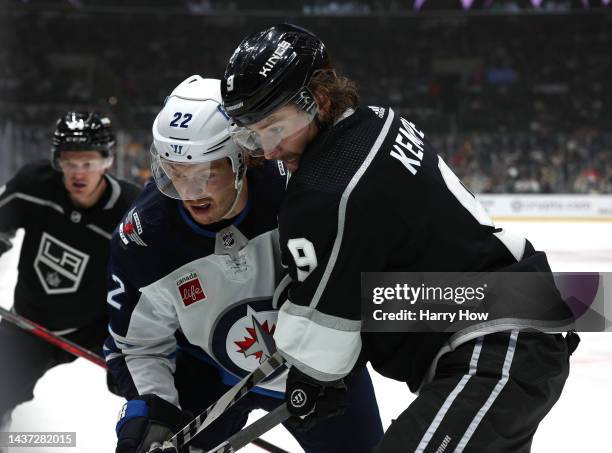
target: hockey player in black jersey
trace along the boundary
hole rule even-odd
[[[274,337],[279,349],[290,364],[287,395],[301,391],[310,402],[298,407],[290,397],[286,401],[296,416],[315,411],[322,403],[333,404],[325,389],[347,375],[365,359],[385,376],[405,381],[413,392],[420,391],[416,400],[392,423],[377,451],[384,452],[528,452],[535,429],[559,397],[568,373],[568,358],[577,342],[576,336],[543,333],[548,325],[520,314],[503,324],[476,325],[473,330],[448,333],[361,333],[360,273],[368,271],[459,272],[479,271],[550,271],[544,252],[537,252],[528,241],[495,227],[486,212],[433,150],[424,133],[413,123],[386,107],[360,107],[355,83],[335,72],[323,43],[311,32],[285,23],[249,36],[238,46],[227,66],[222,86],[224,107],[235,123],[230,130],[236,143],[255,154],[283,161],[292,173],[279,215],[279,229],[283,260],[293,281],[278,288],[281,307]],[[563,306],[555,309],[566,319]]]
[[[128,401],[116,428],[118,436],[116,453],[137,453],[163,450],[152,447],[180,429],[274,353],[273,335],[278,311],[272,300],[273,293],[284,272],[281,266],[276,217],[286,186],[286,170],[282,164],[272,163],[253,165],[228,134],[228,118],[221,106],[220,81],[191,75],[172,92],[153,124],[152,171],[156,184],[148,184],[120,225],[112,240],[108,301],[111,334],[105,349],[106,360]],[[369,452],[382,439],[382,427],[371,381],[366,369],[361,367],[350,381],[352,388],[344,398],[345,414],[323,421],[311,430],[304,431],[293,425],[287,427],[307,452]],[[216,446],[243,427],[252,409],[271,410],[283,402],[287,372],[273,376],[248,394],[189,443],[206,451]]]
[[[25,229],[18,267],[18,280],[15,288],[13,311],[101,355],[108,322],[105,299],[105,275],[112,232],[140,190],[137,186],[117,179],[107,172],[113,161],[115,140],[109,119],[92,112],[70,112],[57,121],[53,138],[51,162],[47,160],[26,165],[0,189],[0,255],[12,247],[11,239],[17,229]],[[12,410],[19,404],[32,399],[35,384],[45,372],[56,365],[73,361],[74,356],[2,320],[0,324],[0,391],[0,418],[8,423]]]

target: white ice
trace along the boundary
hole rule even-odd
[[[104,371],[81,358],[72,364],[59,366],[48,372],[36,385],[34,401],[23,404],[15,410],[12,431],[73,431],[77,433],[77,449],[55,448],[37,449],[25,448],[13,449],[13,453],[109,453],[114,451],[115,438],[114,427],[123,400],[106,392]],[[571,372],[562,397],[538,428],[533,444],[532,453],[564,453],[606,451],[612,415],[612,333],[592,333],[581,335],[582,343],[571,360]],[[554,271],[612,271],[612,223],[600,222],[565,222],[561,223],[505,222],[501,226],[524,235],[539,249],[547,251]],[[386,428],[393,418],[403,411],[413,399],[405,384],[386,379],[372,372],[383,421]],[[17,273],[19,239],[15,248],[0,259],[0,305],[8,308],[12,303],[12,292]],[[281,426],[263,437],[291,452],[301,451],[297,444]],[[249,446],[242,451],[259,452],[257,447]],[[250,422],[264,413],[258,411],[252,415]],[[0,365],[10,367],[9,362]]]

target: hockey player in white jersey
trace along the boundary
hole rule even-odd
[[[117,453],[148,452],[153,444],[162,442],[214,402],[233,385],[267,359],[275,348],[273,338],[278,310],[271,297],[283,274],[277,231],[277,214],[286,184],[287,175],[282,163],[271,162],[255,165],[231,139],[227,131],[228,118],[220,103],[220,81],[192,75],[174,90],[153,124],[152,168],[155,184],[149,183],[129,211],[113,237],[109,277],[108,305],[111,321],[105,356],[127,402],[117,426]],[[312,430],[302,430],[295,422],[286,426],[307,452],[371,451],[382,437],[382,428],[372,385],[366,369],[362,368],[348,378],[351,390],[338,396],[346,406],[343,414],[320,421]],[[250,411],[259,408],[270,411],[283,402],[286,373],[274,375],[231,408],[193,440],[191,445],[206,449],[213,448],[244,426]]]

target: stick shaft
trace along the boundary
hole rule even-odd
[[[4,319],[23,329],[64,350],[78,357],[84,358],[106,369],[106,362],[101,356],[79,345],[56,334],[34,322],[22,316],[0,307],[0,316]]]

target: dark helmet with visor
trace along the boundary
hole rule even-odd
[[[253,34],[244,39],[233,54],[226,68],[221,88],[224,107],[235,123],[232,135],[237,142],[251,151],[259,145],[252,142],[254,138],[243,127],[259,122],[287,104],[292,103],[310,116],[310,121],[315,117],[317,107],[314,97],[308,89],[308,85],[315,70],[329,66],[329,59],[324,45],[321,40],[309,31],[291,24],[280,24]]]
[[[59,159],[62,151],[96,151],[100,153],[104,161],[104,165],[109,165],[113,158],[115,143],[115,137],[112,131],[110,119],[102,116],[95,112],[86,112],[72,111],[57,120],[52,142],[52,164],[57,169],[62,169]]]

